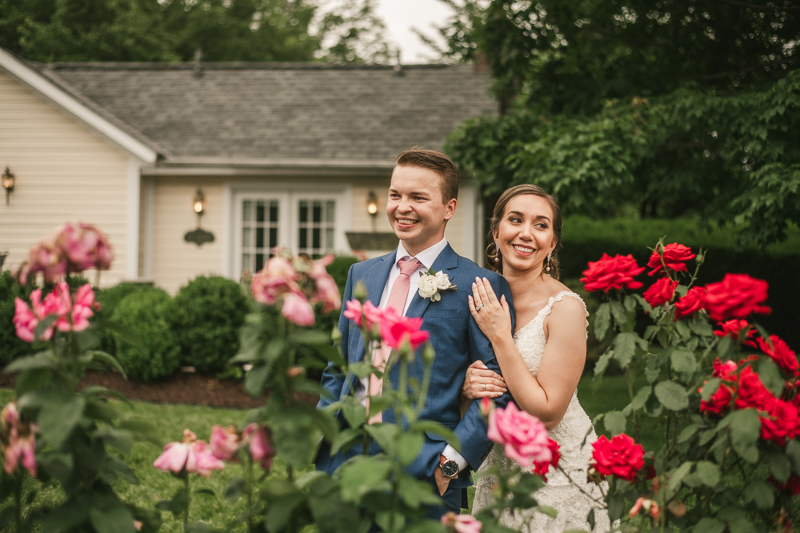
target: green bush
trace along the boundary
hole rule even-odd
[[[199,276],[180,289],[174,300],[175,308],[170,320],[180,348],[182,365],[195,367],[198,372],[204,374],[217,374],[224,370],[229,359],[237,353],[239,346],[239,331],[249,310],[249,302],[241,287],[237,282],[218,276],[207,277]]]
[[[341,294],[344,291],[350,267],[361,260],[352,256],[342,255],[340,256],[336,256],[333,262],[327,267],[327,271],[335,281]]]
[[[164,290],[155,287],[135,291],[123,298],[112,312],[111,319],[122,327],[136,333],[141,341],[140,345],[116,336],[116,356],[128,374],[130,379],[146,382],[169,376],[180,367],[180,349],[169,320],[175,310],[175,303]]]
[[[30,291],[17,283],[8,271],[2,271],[0,275],[0,365],[5,366],[15,358],[32,353],[31,345],[17,337],[13,320],[15,313],[15,300],[18,296],[30,305]]]
[[[116,350],[116,344],[115,337],[112,331],[104,326],[110,321],[114,311],[120,302],[131,293],[141,290],[152,288],[152,284],[144,284],[133,282],[121,282],[116,285],[103,289],[97,291],[97,301],[100,305],[100,309],[95,313],[95,317],[92,321],[95,325],[99,326],[98,331],[101,343],[101,349],[109,353],[114,354]]]

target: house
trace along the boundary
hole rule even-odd
[[[152,281],[172,293],[192,277],[217,273],[237,280],[243,271],[259,270],[274,245],[314,255],[328,252],[375,255],[395,245],[384,236],[391,230],[383,210],[394,159],[399,152],[413,145],[440,150],[447,135],[465,119],[496,112],[497,104],[488,93],[489,78],[471,65],[359,66],[264,63],[33,63],[0,48],[0,172],[6,167],[16,177],[13,191],[0,200],[0,253],[8,252],[5,267],[23,262],[30,246],[64,221],[93,223],[109,235],[117,257],[111,271],[102,273],[101,286],[124,280]],[[475,260],[482,256],[482,213],[477,189],[463,184],[456,216],[448,225],[447,236],[456,251]],[[377,204],[377,215],[368,213],[368,203]]]

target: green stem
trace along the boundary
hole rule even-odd
[[[401,402],[403,402],[407,399],[408,365],[407,361],[403,358],[400,365],[399,388]]]
[[[187,472],[184,481],[184,486],[186,493],[187,503],[184,515],[184,532],[188,526],[191,497],[189,482],[189,476]]]
[[[421,386],[417,403],[417,413],[421,413],[424,408],[428,390],[430,385],[432,362],[425,361],[425,364],[422,385]]]
[[[22,533],[23,531],[22,504],[22,495],[23,477],[21,474],[17,474],[14,476],[15,480],[15,501],[16,505],[15,512],[15,517],[17,525],[17,532]]]

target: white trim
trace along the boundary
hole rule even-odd
[[[142,175],[165,176],[279,176],[279,177],[312,175],[316,177],[327,176],[364,177],[389,176],[394,166],[394,161],[309,160],[305,159],[301,160],[251,158],[234,159],[222,158],[193,158],[190,163],[174,163],[188,158],[171,158],[160,162],[155,166],[149,166],[142,169]]]
[[[233,254],[234,256],[233,241],[234,237],[233,233],[235,225],[232,218],[235,210],[233,204],[233,193],[230,184],[226,183],[223,189],[222,222],[222,229],[220,237],[220,243],[222,251],[221,264],[221,272],[223,277],[234,279]],[[235,279],[238,281],[238,275]]]
[[[140,173],[141,161],[131,157],[128,164],[127,189],[126,237],[126,248],[125,277],[129,280],[139,280],[139,236],[140,196],[141,180]]]
[[[486,248],[485,236],[483,231],[485,216],[483,199],[480,194],[477,194],[474,202],[475,208],[475,217],[476,223],[474,227],[474,236],[475,249],[474,249],[476,260],[474,262],[483,267],[484,256],[484,252]],[[476,186],[476,193],[478,190]]]
[[[476,262],[476,241],[475,237],[476,233],[476,207],[475,209],[476,199],[475,188],[471,186],[461,188],[459,201],[458,205],[464,209],[462,214],[464,218],[463,233],[464,242],[463,249],[464,254],[470,254],[466,257]]]
[[[147,280],[153,280],[154,272],[155,230],[156,181],[155,177],[144,177],[144,189],[145,193],[144,204],[144,236],[143,249],[144,259],[143,264],[142,279]]]
[[[20,81],[43,96],[62,109],[89,126],[140,160],[149,163],[154,163],[158,155],[155,151],[132,136],[85,106],[60,88],[1,48],[0,49],[0,67]]]

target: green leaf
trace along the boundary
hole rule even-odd
[[[457,450],[460,450],[460,443],[458,438],[454,432],[445,426],[437,422],[430,420],[420,420],[408,427],[408,431],[422,431],[431,433],[442,437],[452,446]]]
[[[289,337],[289,342],[297,344],[302,344],[313,345],[325,343],[332,343],[332,341],[330,333],[325,333],[318,330],[309,329],[296,332]]]
[[[33,333],[34,339],[40,339],[46,330],[53,326],[58,318],[57,314],[52,314],[47,316],[37,324],[35,328]]]
[[[626,312],[623,304],[617,301],[610,301],[609,304],[610,310],[614,320],[620,329],[625,329],[627,321]]]
[[[678,437],[678,443],[680,444],[685,442],[691,439],[697,432],[700,427],[696,424],[690,424],[683,429],[680,433]]]
[[[553,518],[556,518],[558,514],[558,511],[554,508],[542,505],[539,505],[536,509],[537,512],[541,512]]]
[[[792,469],[794,473],[800,475],[800,442],[795,439],[788,442],[785,451],[787,457],[790,461],[792,465]]]
[[[690,471],[693,465],[692,461],[686,461],[679,467],[673,471],[667,474],[668,481],[667,484],[667,490],[674,494],[678,490],[683,479]]]
[[[80,420],[86,404],[85,397],[78,395],[71,395],[65,393],[58,398],[43,404],[37,419],[42,436],[56,449],[60,448],[67,439]]]
[[[651,384],[658,380],[661,372],[661,368],[658,356],[651,356],[647,358],[645,369],[645,376],[647,380]]]
[[[685,388],[675,382],[667,381],[662,381],[657,384],[654,389],[655,394],[658,399],[665,408],[674,411],[678,411],[688,407],[688,394]]]
[[[614,354],[613,350],[608,350],[600,356],[595,364],[594,369],[594,375],[598,376],[602,375],[605,371]]]
[[[696,359],[693,353],[685,350],[673,350],[670,357],[672,368],[678,372],[688,374],[693,374],[697,367]]]
[[[52,351],[48,351],[37,353],[37,354],[16,359],[6,366],[4,370],[5,373],[12,373],[35,369],[57,369],[58,366],[52,355]]]
[[[354,375],[360,379],[363,379],[368,376],[372,374],[373,366],[369,363],[362,361],[348,365],[347,370]]]
[[[776,364],[771,358],[766,357],[760,359],[757,363],[756,370],[764,386],[777,397],[781,395],[785,384],[780,371]]]
[[[756,445],[760,435],[760,422],[755,409],[745,409],[730,413],[720,422],[720,426],[729,428],[731,440],[734,449],[740,457],[753,464],[758,461],[758,450]]]
[[[613,436],[624,433],[626,428],[626,418],[621,411],[611,411],[606,413],[603,420],[606,430]]]
[[[121,374],[124,379],[127,379],[127,376],[122,366],[116,358],[109,354],[105,352],[97,350],[87,352],[87,354],[91,356],[92,361],[98,361],[104,363],[117,370]]]
[[[635,411],[639,410],[644,407],[645,404],[650,396],[652,391],[652,386],[646,385],[639,389],[632,400],[630,404],[631,409]]]
[[[604,303],[599,305],[594,315],[594,330],[595,336],[599,341],[603,340],[609,328],[611,316],[611,311],[608,303]]]
[[[722,381],[718,378],[711,378],[704,384],[701,390],[701,397],[704,401],[708,401],[713,394],[717,391]]]
[[[134,518],[130,511],[123,505],[115,505],[104,509],[93,507],[89,510],[89,514],[90,520],[97,533],[135,533],[133,522]]]
[[[748,481],[743,494],[745,502],[754,502],[757,508],[763,510],[771,508],[774,502],[774,486],[759,480]]]
[[[624,508],[625,503],[623,497],[618,494],[609,494],[607,498],[607,506],[609,517],[613,521],[618,520],[622,515]]]
[[[784,484],[789,478],[791,471],[791,462],[786,456],[779,452],[769,455],[769,462],[770,472],[777,481]]]
[[[617,335],[614,344],[614,358],[618,363],[621,368],[627,367],[635,353],[636,345],[639,338],[635,332],[625,332]]]
[[[424,444],[424,439],[423,435],[416,433],[405,433],[400,435],[397,441],[397,455],[399,460],[403,466],[409,466],[417,457]]]
[[[161,432],[154,426],[146,421],[134,418],[120,421],[118,427],[129,431],[135,439],[152,443],[160,447],[164,445]]]
[[[361,435],[362,430],[359,428],[347,428],[336,434],[331,443],[331,455],[335,454],[342,450],[346,450],[356,443]]]
[[[358,503],[363,494],[377,487],[381,487],[388,478],[392,468],[391,462],[384,456],[374,456],[370,457],[358,456],[343,464],[338,471],[341,477],[341,492],[343,500]]]
[[[741,518],[734,519],[729,522],[729,527],[730,533],[759,533],[759,530],[755,528],[753,524],[745,518],[741,516]]]
[[[691,339],[691,331],[689,327],[684,320],[680,320],[675,322],[676,332],[685,340]]]
[[[704,319],[700,318],[696,318],[688,322],[688,325],[693,332],[697,335],[704,337],[711,337],[713,334],[713,329],[709,323]]]
[[[734,346],[734,341],[728,336],[718,338],[718,342],[716,348],[717,355],[723,360],[729,359],[728,355]]]
[[[399,478],[398,491],[399,495],[411,508],[416,509],[423,505],[441,505],[441,498],[434,493],[433,486],[426,482],[420,481],[409,475],[404,474]]]
[[[365,426],[365,430],[388,455],[392,456],[396,453],[397,440],[400,434],[400,427],[394,424],[373,424]]]
[[[359,428],[366,420],[366,409],[356,397],[352,396],[348,396],[344,401],[342,407],[342,412],[346,420],[351,428]]]
[[[104,471],[111,475],[107,477],[112,477],[115,478],[108,481],[112,483],[118,478],[125,480],[132,484],[138,484],[139,481],[133,469],[123,460],[113,456],[107,456],[106,463],[104,466]]]
[[[94,436],[104,441],[124,453],[128,453],[133,445],[133,437],[130,432],[124,429],[120,429],[107,425],[99,428],[94,432]]]
[[[721,473],[718,465],[715,464],[708,461],[701,461],[697,463],[696,468],[697,473],[700,477],[705,485],[709,487],[714,488],[718,485]]]
[[[269,366],[265,364],[257,364],[249,371],[247,373],[245,377],[245,389],[253,398],[257,398],[261,396],[262,390],[269,373]]]
[[[692,530],[692,533],[722,533],[726,527],[725,523],[713,518],[704,517],[699,520]]]

